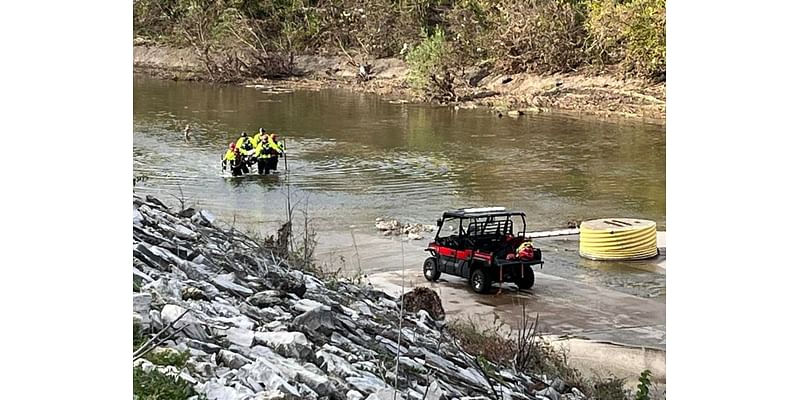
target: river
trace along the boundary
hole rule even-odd
[[[340,89],[301,90],[278,93],[250,87],[161,80],[134,75],[133,174],[149,178],[135,187],[136,192],[154,195],[174,205],[181,197],[187,206],[208,209],[224,222],[260,234],[270,234],[286,219],[287,176],[281,159],[278,175],[232,179],[220,170],[220,155],[242,130],[251,135],[262,127],[287,139],[288,188],[298,216],[306,210],[323,246],[327,236],[341,238],[349,230],[383,240],[374,230],[375,217],[387,217],[415,223],[433,224],[444,210],[465,207],[496,205],[520,209],[528,214],[528,231],[563,228],[568,221],[610,217],[645,218],[656,222],[659,230],[666,230],[665,125],[632,121],[609,121],[552,113],[501,118],[486,109],[458,109],[428,105],[390,103],[377,96]],[[657,295],[664,294],[664,276],[644,279],[655,282]],[[185,124],[192,126],[192,138],[185,142],[182,131]],[[616,274],[607,280],[620,280]]]

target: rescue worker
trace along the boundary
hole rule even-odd
[[[252,142],[254,148],[258,146],[260,144],[261,140],[262,137],[266,137],[266,132],[264,128],[259,128],[259,130],[251,139],[251,144]]]
[[[267,136],[268,141],[268,145],[271,151],[270,157],[268,161],[267,168],[267,173],[269,174],[271,170],[277,171],[278,157],[283,157],[284,153],[283,143],[278,142],[278,135],[274,133]]]
[[[269,173],[267,168],[268,162],[271,156],[272,150],[270,149],[266,135],[260,137],[260,141],[255,149],[254,157],[256,158],[258,170],[258,175],[264,175]]]
[[[254,146],[251,141],[246,132],[242,132],[239,139],[237,140],[236,145],[240,152],[243,156],[248,157],[252,155],[254,150]]]
[[[235,154],[236,147],[234,142],[231,142],[226,152],[222,157],[222,170],[225,171],[228,167],[232,165],[236,157],[236,152]]]
[[[230,143],[229,147],[224,156],[223,155],[222,167],[225,171],[226,167],[230,167],[233,176],[240,176],[246,173],[249,173],[249,169],[241,153],[234,143]]]
[[[240,137],[236,142],[236,146],[243,158],[245,165],[249,167],[255,162],[253,155],[255,146],[252,144],[251,139],[246,132],[241,132]]]

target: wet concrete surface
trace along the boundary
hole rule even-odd
[[[536,282],[532,290],[518,290],[514,284],[497,285],[491,294],[478,295],[470,291],[466,279],[444,275],[436,283],[427,281],[417,269],[405,271],[405,291],[418,286],[431,288],[439,294],[448,319],[471,319],[479,323],[498,320],[512,328],[518,327],[522,319],[523,305],[529,318],[539,314],[539,331],[546,335],[566,336],[629,346],[666,350],[666,329],[665,304],[657,300],[643,298],[596,286],[592,286],[535,271]],[[390,271],[369,275],[369,283],[394,295],[400,295],[403,285],[403,271]]]

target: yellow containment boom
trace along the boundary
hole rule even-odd
[[[650,258],[658,255],[656,225],[654,221],[625,218],[607,218],[582,222],[580,226],[580,237],[579,254],[583,257],[594,260],[637,260]]]

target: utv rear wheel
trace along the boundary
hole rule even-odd
[[[521,289],[530,289],[534,284],[534,280],[535,280],[533,271],[530,266],[524,266],[524,276],[517,280],[516,285]]]
[[[484,269],[478,268],[479,269],[474,269],[470,275],[470,281],[469,279],[470,287],[477,293],[484,293],[488,292],[491,286],[491,281],[486,273]]]
[[[438,265],[436,257],[430,257],[425,260],[423,267],[423,271],[425,278],[429,281],[433,282],[439,279],[441,275],[441,271],[438,269]]]

